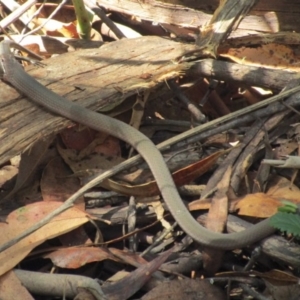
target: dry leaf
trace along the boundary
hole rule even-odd
[[[22,299],[23,300],[34,300],[34,299],[24,286],[22,284],[13,271],[10,271],[0,277],[0,290],[1,300],[21,299],[20,298],[20,294]]]
[[[69,268],[74,269],[79,268],[89,263],[98,261],[102,261],[108,259],[119,261],[112,253],[105,248],[101,247],[100,248],[84,247],[73,247],[71,248],[58,250],[44,256],[44,258],[50,258],[54,265],[63,268]]]
[[[289,180],[283,177],[277,176],[272,176],[270,180],[268,182],[267,190],[267,194],[273,197],[280,198],[286,200],[292,201],[296,203],[300,203],[300,189]]]
[[[238,63],[243,64],[254,66],[265,67],[269,67],[275,69],[281,69],[293,71],[299,71],[300,68],[299,59],[294,53],[293,49],[285,45],[271,43],[255,48],[249,48],[243,47],[236,49],[230,49],[227,54],[222,54],[222,56],[229,57],[234,61]]]
[[[18,264],[31,251],[37,246],[44,242],[45,240],[53,238],[80,226],[89,220],[84,212],[74,207],[72,207],[51,220],[48,224],[37,230],[14,245],[0,253],[0,274],[3,274]],[[20,208],[10,213],[6,221],[8,223],[0,223],[1,234],[0,239],[0,244],[3,244],[11,240],[25,230],[32,226],[45,217],[51,212],[61,206],[61,202],[38,202]]]
[[[238,210],[238,214],[248,216],[262,218],[267,218],[273,215],[277,212],[278,207],[282,205],[281,201],[275,198],[263,193],[258,193],[254,194],[249,194],[244,197],[237,202],[234,207],[235,210]]]

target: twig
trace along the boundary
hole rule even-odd
[[[27,36],[36,32],[45,26],[49,20],[53,19],[52,18],[60,9],[67,1],[68,0],[62,0],[62,1],[48,17],[44,22],[37,27],[23,35],[20,41],[19,42],[24,38]]]
[[[103,21],[112,31],[116,36],[119,39],[126,38],[126,37],[123,33],[115,24],[110,18],[108,18],[102,8],[97,4],[93,3],[93,1],[89,0],[84,0],[85,4]]]
[[[73,298],[77,295],[78,291],[78,287],[84,288],[91,292],[97,300],[103,300],[107,299],[100,286],[94,279],[84,276],[65,274],[49,274],[38,272],[34,272],[22,270],[14,270],[15,274],[26,288],[33,293],[40,294],[51,296],[61,297],[64,293],[69,298]]]
[[[170,80],[168,83],[176,98],[183,103],[190,112],[193,117],[194,117],[196,121],[203,123],[206,119],[205,115],[201,112],[199,108],[193,103],[188,98],[182,91],[175,82],[174,80]]]
[[[27,10],[37,2],[37,0],[29,0],[27,1],[12,12],[6,17],[2,20],[0,22],[0,30],[1,32],[3,28],[4,29],[12,23],[19,19],[25,24],[25,17],[22,16]],[[6,3],[8,7],[9,3],[10,5],[10,10],[12,8],[11,5],[13,1],[10,0]]]

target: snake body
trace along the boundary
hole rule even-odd
[[[176,186],[160,152],[148,138],[137,130],[127,124],[102,114],[97,113],[65,99],[42,85],[32,77],[25,72],[22,67],[15,59],[10,49],[16,45],[10,41],[2,41],[0,44],[0,74],[3,80],[9,83],[20,92],[26,96],[31,100],[51,112],[99,131],[105,132],[124,141],[129,144],[138,151],[140,155],[144,158],[152,172],[162,196],[172,215],[182,229],[196,241],[205,246],[218,249],[229,250],[244,247],[260,240],[270,235],[274,232],[274,228],[269,224],[269,219],[260,222],[243,231],[229,234],[219,233],[213,232],[200,225],[191,215],[179,196]]]

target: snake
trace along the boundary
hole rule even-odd
[[[130,145],[141,155],[148,165],[155,179],[161,194],[172,216],[185,233],[190,236],[193,240],[206,247],[224,250],[231,250],[248,246],[269,236],[275,232],[274,228],[270,223],[270,217],[242,231],[231,233],[222,233],[214,232],[206,228],[194,219],[186,207],[179,194],[169,170],[160,152],[149,138],[133,127],[123,122],[102,114],[93,111],[66,99],[47,88],[27,73],[13,55],[11,48],[18,48],[19,45],[12,41],[5,40],[0,43],[0,77],[4,82],[8,83],[31,101],[56,115],[63,117],[75,122],[82,124],[95,130],[104,132],[126,142]]]

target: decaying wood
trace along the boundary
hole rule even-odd
[[[98,49],[88,49],[58,56],[45,61],[46,66],[42,68],[31,67],[27,69],[28,73],[50,89],[72,101],[77,102],[94,110],[108,111],[112,109],[128,97],[144,89],[156,87],[167,79],[174,78],[185,71],[186,64],[177,64],[172,61],[187,51],[195,49],[193,45],[183,44],[157,37],[144,37],[138,39],[121,41],[110,43]],[[38,139],[42,138],[67,126],[71,122],[60,117],[55,117],[50,113],[32,103],[25,97],[21,97],[15,89],[0,81],[1,98],[0,102],[1,116],[0,121],[1,131],[0,162],[3,163],[13,156],[23,151]]]
[[[253,66],[243,65],[223,61],[219,60],[209,59],[204,59],[198,63],[193,66],[193,70],[194,76],[199,76],[203,77],[212,78],[223,81],[235,82],[242,85],[245,84],[249,86],[254,86],[268,88],[277,91],[279,91],[285,87],[289,81],[299,78],[299,74],[297,72],[293,72],[277,69],[266,68]],[[191,69],[188,73],[191,74]]]
[[[154,0],[141,1],[141,0],[102,0],[98,3],[103,7],[110,11],[114,11],[132,17],[138,16],[138,20],[144,20],[157,23],[172,31],[172,25],[192,29],[194,32],[206,24],[210,21],[213,13],[219,4],[220,0],[203,0],[199,1],[191,0],[181,0],[176,3],[181,5],[172,4]],[[249,34],[274,33],[279,30],[284,31],[294,31],[299,32],[300,28],[300,18],[298,16],[300,12],[300,5],[298,0],[284,1],[277,0],[275,1],[264,1],[260,0],[242,21],[236,30],[231,33],[231,36],[243,36]]]

